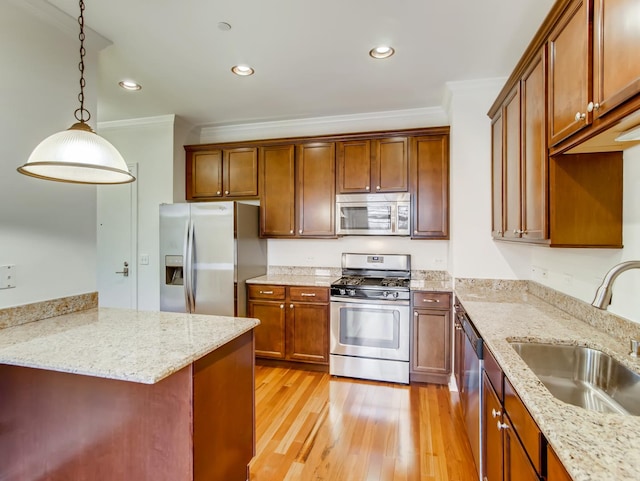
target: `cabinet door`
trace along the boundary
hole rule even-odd
[[[248,317],[257,318],[262,322],[254,329],[255,343],[255,351],[256,357],[283,359],[285,358],[285,306],[284,302],[250,300],[248,304]]]
[[[413,372],[439,375],[443,376],[443,382],[447,382],[451,369],[451,318],[449,310],[414,309],[413,330],[413,350],[411,368]]]
[[[530,240],[540,240],[548,238],[547,194],[548,186],[548,158],[546,128],[546,111],[545,52],[544,48],[532,63],[522,78],[521,86],[522,112],[522,222],[523,238]]]
[[[223,178],[222,174],[223,160],[223,155],[221,150],[214,150],[203,152],[187,152],[187,183],[186,187],[187,191],[187,199],[213,198],[222,196],[223,189],[222,184]]]
[[[594,66],[593,74],[594,90],[594,117],[599,117],[605,114],[618,105],[640,92],[640,64],[637,60],[637,51],[640,44],[640,14],[637,0],[594,0],[594,20],[593,24],[594,32],[593,44]]]
[[[261,147],[259,152],[260,170],[260,231],[262,237],[293,237],[295,233],[295,172],[294,145]]]
[[[497,115],[492,120],[492,236],[495,238],[502,238],[504,234],[503,209],[503,163],[504,159],[503,154],[503,126],[502,109],[500,109]]]
[[[412,212],[413,238],[449,239],[449,153],[448,149],[449,135],[434,135],[412,138],[410,156],[412,184]]]
[[[257,148],[239,148],[235,149],[224,150],[224,197],[249,197],[258,195],[258,161]]]
[[[534,468],[531,464],[524,448],[520,442],[508,416],[504,413],[503,418],[504,422],[503,426],[504,444],[503,459],[504,481],[541,481]]]
[[[503,145],[504,163],[503,179],[504,199],[503,212],[505,224],[504,238],[521,238],[521,144],[520,140],[521,124],[520,93],[520,84],[508,96],[503,109],[504,141]]]
[[[572,479],[567,472],[551,446],[547,444],[547,474],[546,481],[572,481]]]
[[[298,145],[297,150],[297,167],[298,231],[298,236],[323,237],[335,237],[335,143],[311,143]]]
[[[288,308],[287,331],[287,359],[301,361],[324,364],[329,364],[329,303],[289,303]]]
[[[371,144],[369,140],[354,140],[356,141],[336,142],[337,185],[337,192],[341,194],[358,193],[369,193],[371,189],[370,185],[371,179]]]
[[[372,189],[376,192],[407,192],[409,187],[408,182],[408,143],[406,137],[394,137],[373,141],[374,156],[371,169],[372,171]]]
[[[591,78],[592,64],[591,59],[589,13],[590,0],[574,0],[551,34],[548,41],[549,57],[548,97],[549,113],[549,146],[554,145],[591,123],[591,113],[587,112],[587,108],[591,95]]]
[[[483,481],[503,481],[503,440],[502,431],[498,425],[502,420],[502,406],[485,373],[483,374],[483,384],[484,406],[482,415],[484,428],[482,433],[483,453],[483,462],[484,468]]]

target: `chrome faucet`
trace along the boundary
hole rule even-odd
[[[640,261],[627,261],[616,265],[609,270],[606,274],[601,285],[597,290],[592,305],[597,308],[605,311],[611,302],[612,294],[612,287],[615,280],[621,273],[631,269],[640,269]]]
[[[597,289],[595,297],[592,303],[593,306],[599,309],[606,310],[611,302],[612,294],[612,287],[615,280],[621,273],[631,269],[640,269],[640,261],[627,261],[618,264],[611,268],[606,274],[600,287]],[[640,340],[635,339],[631,339],[630,343],[631,347],[630,355],[633,357],[640,357]]]

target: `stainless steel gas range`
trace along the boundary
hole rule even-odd
[[[331,285],[330,373],[333,375],[409,384],[410,306],[410,255],[380,255],[345,253],[342,257],[342,277]]]

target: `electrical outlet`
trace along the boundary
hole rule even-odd
[[[16,273],[15,265],[5,265],[0,267],[0,289],[16,288],[15,272]]]

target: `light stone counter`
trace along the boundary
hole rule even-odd
[[[478,288],[473,285],[460,285],[457,281],[455,293],[508,378],[574,481],[601,480],[640,480],[640,417],[592,412],[560,401],[548,391],[510,345],[508,341],[529,341],[578,345],[597,348],[611,355],[634,370],[640,373],[640,361],[628,355],[629,341],[611,336],[564,311],[566,305],[553,306],[530,292],[545,291],[540,285],[522,283],[516,286],[495,284],[493,289]],[[632,324],[628,329],[635,332],[640,331],[640,327]]]
[[[107,308],[93,308],[0,330],[0,363],[35,368],[150,384],[155,383],[186,366],[258,325],[258,319],[198,315],[164,312],[152,312]]]
[[[332,283],[340,277],[307,275],[281,274],[268,274],[266,275],[250,279],[245,282],[248,284],[277,285],[319,287],[330,287]]]

